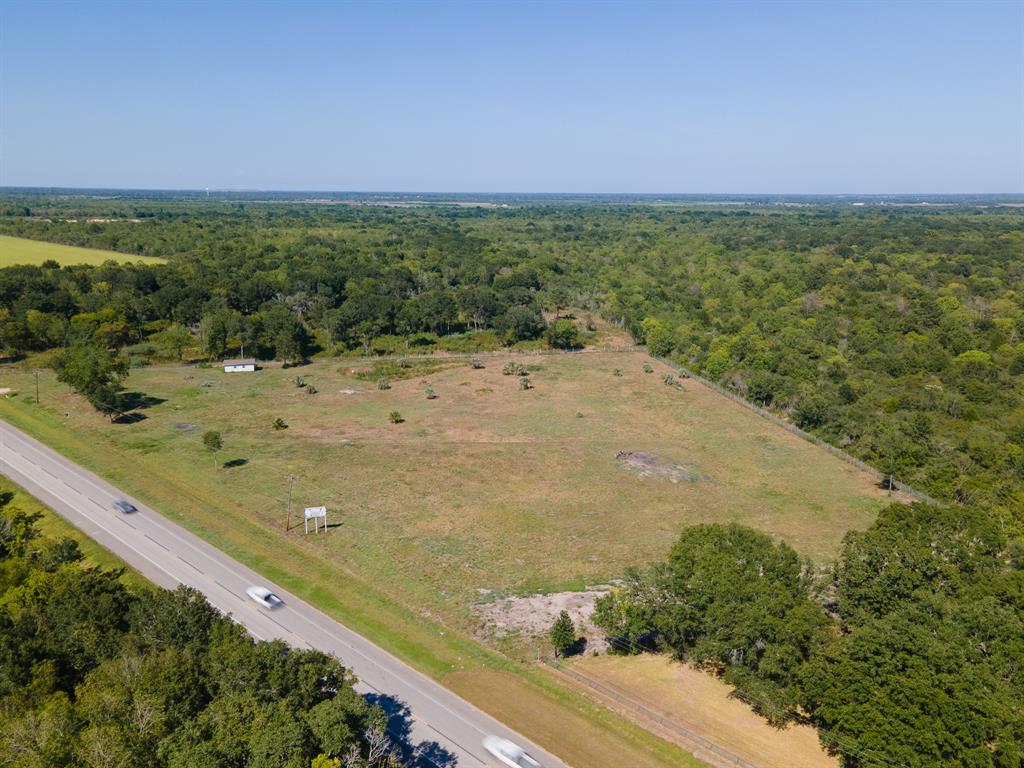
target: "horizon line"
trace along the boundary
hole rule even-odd
[[[258,194],[263,193],[353,195],[401,195],[406,196],[429,195],[494,195],[569,196],[573,195],[602,196],[628,195],[633,196],[651,196],[764,197],[771,196],[838,197],[975,196],[1024,196],[1024,191],[954,191],[934,192],[912,191],[890,192],[875,191],[869,192],[816,192],[782,191],[763,192],[651,191],[527,191],[509,190],[493,191],[473,190],[463,191],[459,190],[335,189],[247,187],[177,187],[26,185],[9,184],[0,186],[0,191],[23,190],[39,191],[52,190],[88,192],[93,191],[128,192],[184,192],[200,194],[213,193],[221,194],[228,193]]]

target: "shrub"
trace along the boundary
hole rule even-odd
[[[316,394],[318,391],[314,385],[310,384],[306,385],[306,391],[308,395]]]
[[[549,632],[549,636],[555,651],[556,655],[565,656],[572,650],[577,641],[576,630],[570,617],[567,611],[563,610],[553,624]]]
[[[613,371],[613,375],[617,377],[621,377],[623,374],[622,375],[622,370],[619,368],[615,368]]]
[[[274,430],[279,430],[286,429],[288,426],[286,422],[282,418],[278,417],[272,422],[272,426]]]
[[[464,333],[447,335],[440,338],[438,342],[438,347],[445,351],[460,353],[474,353],[484,351],[493,351],[501,348],[502,342],[494,331],[471,331]]]
[[[208,431],[202,435],[202,442],[205,448],[214,458],[215,467],[217,466],[216,455],[219,451],[223,449],[223,440],[221,434],[216,431]]]
[[[644,363],[643,368],[643,372],[646,373],[652,373],[654,369],[653,370],[653,366],[649,363]]]
[[[532,384],[528,376],[523,376],[519,378],[519,386],[521,390],[528,390],[532,388]]]
[[[580,335],[578,327],[572,320],[562,318],[555,321],[548,329],[548,342],[551,347],[559,349],[573,349],[580,346]]]
[[[428,387],[425,392],[425,395],[428,400],[432,400],[437,398],[437,394],[433,388]]]
[[[389,419],[391,423],[396,424],[403,423],[404,419],[401,414],[397,411],[391,411],[389,415]]]
[[[484,369],[485,365],[483,361],[479,358],[473,358],[471,361],[471,365],[473,369]]]
[[[377,386],[378,390],[387,390],[391,388],[390,381],[386,378],[380,378],[377,382]]]
[[[675,384],[675,376],[671,373],[666,373],[663,378],[664,383],[671,386]]]
[[[522,363],[515,361],[509,361],[502,367],[502,375],[514,375],[523,376],[527,374],[527,369]]]
[[[293,379],[294,386],[298,388],[302,388],[306,386],[306,384],[301,376],[294,376]]]
[[[434,346],[436,339],[432,334],[415,334],[411,336],[385,334],[375,338],[372,343],[372,350],[375,355],[391,355],[395,356],[407,354],[410,347],[418,349],[428,349]]]

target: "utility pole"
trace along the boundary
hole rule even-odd
[[[292,489],[294,480],[296,479],[294,475],[289,474],[287,477],[288,483],[288,495],[287,510],[285,532],[288,532],[290,525],[290,515],[292,503]]]
[[[35,381],[35,401],[38,406],[39,402],[39,371],[35,369],[34,373]]]

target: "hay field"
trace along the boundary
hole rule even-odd
[[[146,256],[135,256],[117,252],[52,243],[8,236],[0,235],[0,268],[15,265],[39,265],[48,260],[54,260],[63,265],[89,264],[96,265],[112,260],[123,263],[131,262],[162,263],[163,259]]]

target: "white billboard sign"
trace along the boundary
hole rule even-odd
[[[314,523],[314,531],[319,533],[319,520],[323,519],[324,523],[323,530],[327,531],[327,511],[325,506],[309,507],[305,508],[304,513],[305,520],[304,521],[305,532],[308,533],[308,523],[311,518]]]

